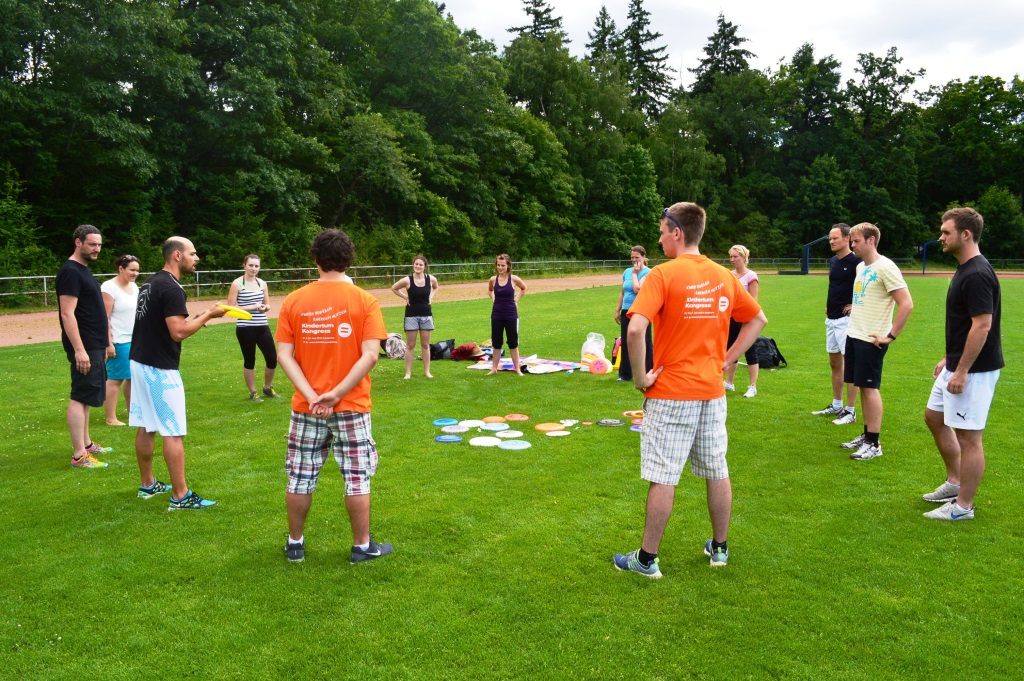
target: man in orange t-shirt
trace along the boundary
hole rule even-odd
[[[691,472],[705,479],[713,534],[703,547],[713,566],[725,566],[728,559],[727,537],[733,497],[727,467],[726,398],[722,379],[724,368],[737,360],[751,346],[768,321],[757,303],[729,271],[698,253],[706,222],[705,210],[693,203],[676,203],[662,213],[660,243],[669,261],[652,269],[629,311],[631,321],[626,335],[632,367],[645,367],[646,353],[645,334],[652,321],[657,330],[654,341],[654,370],[645,374],[634,371],[634,385],[645,395],[643,428],[641,434],[641,476],[650,482],[643,539],[640,548],[628,554],[615,554],[614,567],[654,578],[661,578],[657,554],[673,506],[675,489],[687,461],[692,453]],[[733,346],[726,348],[730,317],[744,324]]]
[[[304,558],[304,527],[317,481],[328,452],[331,448],[345,480],[347,509],[353,533],[352,564],[374,559],[392,553],[393,545],[374,543],[370,534],[370,479],[377,470],[378,457],[371,431],[370,371],[377,363],[381,340],[388,338],[377,299],[348,281],[345,272],[355,256],[353,242],[340,230],[328,229],[315,236],[310,251],[319,271],[319,280],[287,295],[279,313],[277,334],[279,363],[295,387],[286,461],[289,538],[284,550],[288,561],[301,562]]]

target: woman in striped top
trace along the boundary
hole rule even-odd
[[[280,397],[274,390],[272,384],[277,365],[277,356],[276,347],[269,326],[266,312],[269,308],[269,294],[267,284],[257,276],[260,270],[260,259],[258,255],[252,254],[246,256],[243,263],[245,273],[231,284],[227,303],[252,313],[252,320],[238,320],[236,326],[236,334],[243,356],[243,375],[252,402],[263,402],[255,388],[255,371],[256,349],[258,346],[265,360],[264,384],[262,388],[262,395],[271,398]]]

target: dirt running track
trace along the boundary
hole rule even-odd
[[[60,341],[59,314],[55,311],[6,314],[0,316],[0,346],[7,346]],[[528,293],[559,291],[619,285],[621,274],[605,274],[574,277],[535,279],[527,280]],[[487,294],[485,281],[442,285],[434,302],[441,302],[484,298]],[[388,289],[371,289],[370,293],[377,297],[383,308],[404,305],[404,301],[396,296]],[[214,301],[188,301],[189,313],[197,314],[208,308]],[[269,317],[275,318],[285,296],[272,296]],[[232,323],[232,319],[216,319],[211,324]]]

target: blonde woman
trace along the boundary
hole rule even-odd
[[[131,393],[131,376],[129,357],[140,287],[136,284],[140,268],[139,259],[132,255],[122,255],[113,261],[118,271],[117,276],[104,282],[100,287],[103,301],[109,321],[106,369],[107,373],[105,400],[106,424],[113,426],[126,426],[117,417],[118,394],[123,390],[126,406],[130,411]]]
[[[429,263],[424,255],[416,255],[412,262],[413,274],[402,278],[392,286],[392,291],[398,296],[408,302],[405,309],[404,328],[407,334],[405,356],[405,379],[409,379],[411,375],[417,332],[419,335],[422,359],[424,366],[424,373],[427,378],[434,378],[430,372],[430,340],[434,325],[432,314],[432,301],[439,288],[436,278],[426,272]]]
[[[500,254],[496,259],[495,263],[497,274],[490,278],[488,285],[489,298],[493,301],[491,319],[491,335],[493,348],[492,359],[492,368],[488,375],[496,374],[500,366],[501,350],[504,344],[504,339],[506,335],[514,370],[518,375],[523,376],[519,362],[519,340],[518,336],[519,326],[518,303],[527,290],[525,283],[518,276],[512,275],[512,262],[508,254]]]
[[[757,301],[759,289],[758,275],[747,267],[749,260],[749,249],[742,245],[735,245],[729,251],[729,256],[733,269],[733,274],[753,298]],[[752,398],[758,394],[756,386],[759,370],[756,353],[753,346],[745,354],[745,359],[747,363],[750,383],[743,397]],[[724,381],[726,390],[731,391],[735,390],[734,380],[738,362],[731,364],[726,371]],[[742,325],[731,319],[727,347],[731,347],[738,336]]]
[[[228,304],[250,312],[253,318],[249,320],[238,320],[236,324],[236,337],[243,355],[243,378],[249,393],[249,399],[254,402],[263,402],[263,397],[272,398],[279,398],[272,385],[277,366],[277,352],[273,337],[270,331],[267,313],[269,306],[269,291],[266,281],[257,278],[261,265],[261,258],[255,254],[249,254],[243,260],[244,274],[232,282],[229,292]],[[265,367],[262,397],[257,392],[255,382],[255,364],[257,346],[264,357]]]

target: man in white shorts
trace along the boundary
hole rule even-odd
[[[1004,364],[1001,346],[1001,294],[999,282],[991,265],[980,252],[979,244],[983,228],[983,217],[972,208],[954,208],[943,214],[940,239],[944,251],[957,258],[958,266],[948,289],[946,305],[945,356],[934,369],[935,382],[926,407],[925,418],[946,468],[947,480],[934,491],[923,496],[924,501],[943,504],[940,508],[924,513],[925,517],[942,520],[966,520],[975,518],[974,498],[984,473],[985,463],[982,438],[995,387]]]
[[[661,578],[657,554],[673,507],[675,488],[692,453],[691,473],[705,479],[713,535],[703,546],[712,566],[726,566],[728,558],[727,536],[732,508],[732,491],[726,459],[727,442],[725,389],[722,379],[725,367],[739,360],[768,322],[759,306],[734,275],[698,252],[705,225],[705,210],[693,203],[676,203],[662,213],[660,242],[669,261],[652,269],[627,313],[631,319],[627,333],[627,345],[632,367],[646,367],[646,330],[652,322],[659,330],[654,339],[654,371],[633,371],[634,386],[645,394],[643,429],[641,435],[641,477],[649,482],[644,533],[640,547],[631,553],[614,555],[613,564],[618,570],[631,571],[650,578]],[[743,324],[739,337],[726,352],[730,317]]]
[[[181,342],[204,326],[210,319],[223,316],[226,311],[215,304],[196,318],[188,319],[185,290],[179,283],[181,275],[194,272],[199,259],[192,243],[185,238],[173,237],[165,242],[163,249],[165,267],[149,278],[140,288],[130,356],[130,364],[133,389],[128,425],[138,427],[135,445],[141,480],[137,497],[147,499],[164,492],[171,491],[169,510],[192,510],[206,508],[217,503],[200,497],[188,487],[185,476],[185,455],[183,439],[186,434],[185,397],[179,369]],[[156,431],[163,437],[163,454],[171,481],[170,487],[154,478],[152,468]]]
[[[829,244],[835,255],[829,262],[829,284],[826,303],[826,350],[829,355],[833,399],[831,404],[820,410],[811,413],[815,415],[835,416],[833,423],[837,425],[845,425],[857,422],[855,409],[858,389],[853,383],[846,383],[847,401],[845,408],[842,400],[844,381],[844,358],[847,334],[852,306],[854,283],[856,279],[857,266],[862,260],[852,253],[850,246],[850,226],[844,223],[838,223],[829,232]]]

